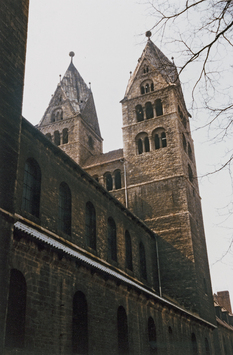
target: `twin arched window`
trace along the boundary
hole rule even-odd
[[[58,228],[63,232],[69,235],[71,235],[71,194],[70,190],[68,186],[64,181],[60,185],[59,189],[59,193],[58,214]]]
[[[116,170],[114,173],[114,180],[113,182],[112,174],[109,172],[105,174],[105,181],[106,189],[109,191],[113,190],[115,187],[116,191],[117,189],[121,189],[122,185],[121,184],[121,172],[120,170]]]
[[[136,137],[137,151],[138,154],[141,154],[145,152],[149,152],[150,150],[150,146],[149,139],[147,133],[142,132]]]
[[[62,108],[56,108],[52,113],[51,118],[51,122],[60,121],[58,120],[63,120],[63,112]]]
[[[68,129],[66,128],[64,128],[62,132],[62,144],[67,144],[68,142]],[[58,146],[61,144],[60,132],[56,130],[54,133],[54,144]],[[46,135],[51,141],[51,136],[50,134],[46,134]]]
[[[96,214],[95,209],[92,203],[90,201],[86,204],[85,223],[85,227],[86,241],[88,246],[95,250],[96,250]]]
[[[114,261],[117,261],[117,252],[116,233],[116,226],[115,222],[112,217],[109,217],[108,220],[107,225],[108,243],[108,258],[109,258]]]
[[[157,129],[153,132],[154,142],[155,149],[159,149],[162,148],[167,147],[167,141],[166,134],[164,130],[165,129],[160,128],[158,129]]]
[[[22,205],[22,209],[39,218],[40,201],[41,179],[41,172],[40,168],[38,164],[33,158],[30,158],[26,161],[25,166],[24,173],[23,192]]]

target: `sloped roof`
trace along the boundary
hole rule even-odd
[[[71,60],[71,62],[61,81],[58,85],[46,111],[42,119],[39,124],[39,126],[46,124],[48,124],[51,114],[53,110],[59,107],[70,105],[71,109],[69,111],[69,115],[72,111],[72,114],[81,114],[83,118],[92,128],[100,137],[100,132],[98,120],[93,97],[90,87],[89,89],[86,84]],[[64,110],[63,119],[69,118],[64,116],[68,110]],[[58,100],[62,96],[62,103]]]
[[[119,150],[115,150],[105,153],[101,154],[97,156],[92,156],[86,160],[85,164],[84,164],[83,168],[87,168],[96,165],[107,163],[109,162],[118,160],[123,159],[123,149],[117,149]]]
[[[147,42],[147,43],[140,58],[139,58],[137,66],[134,72],[129,81],[126,91],[125,96],[127,96],[128,92],[136,77],[143,61],[146,59],[152,67],[160,73],[167,83],[168,84],[170,84],[179,83],[179,79],[176,67],[160,50],[149,38]]]

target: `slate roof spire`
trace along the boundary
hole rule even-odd
[[[68,68],[65,73],[62,79],[58,85],[46,111],[43,117],[38,126],[43,126],[43,125],[51,123],[52,119],[51,119],[53,111],[61,107],[63,111],[63,120],[71,117],[76,114],[81,114],[83,119],[89,124],[96,133],[100,136],[100,132],[97,115],[94,102],[93,96],[90,88],[86,84],[80,74],[76,68],[73,63],[74,52],[70,52],[71,61]]]

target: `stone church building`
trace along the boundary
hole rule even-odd
[[[6,0],[0,10],[1,22],[0,26],[2,55],[0,59],[0,83],[1,93],[0,116],[1,123],[0,138],[0,238],[1,242],[0,259],[0,352],[4,354],[63,355],[73,354],[88,355],[127,354],[144,355],[148,354],[219,355],[233,354],[233,318],[228,301],[222,303],[220,295],[213,300],[198,185],[193,141],[191,136],[189,118],[176,68],[150,39],[151,34],[147,31],[147,43],[126,88],[122,101],[123,133],[123,148],[103,154],[100,129],[92,91],[86,84],[74,64],[74,52],[70,53],[71,61],[38,125],[34,128],[21,114],[28,12],[28,0]]]

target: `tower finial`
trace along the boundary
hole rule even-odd
[[[151,31],[147,31],[145,34],[147,38],[148,36],[148,40],[149,40],[152,34]]]
[[[73,62],[73,58],[75,55],[75,54],[72,50],[69,54],[69,55],[71,58],[71,62]]]

